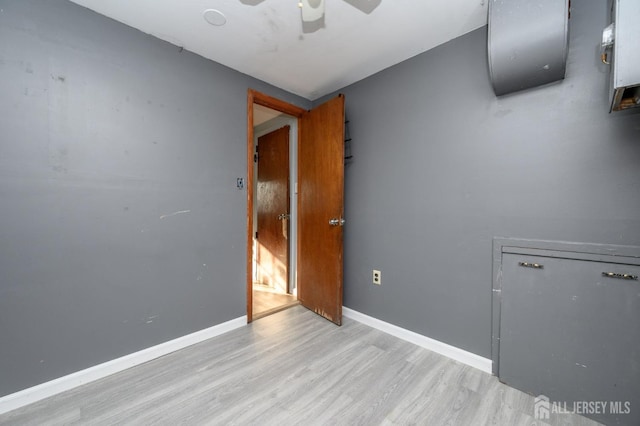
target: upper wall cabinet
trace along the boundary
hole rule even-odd
[[[611,111],[618,111],[630,108],[640,107],[640,50],[639,46],[640,36],[640,0],[614,0],[612,13],[613,23],[603,34],[603,46],[606,50],[601,60],[612,65],[611,82]],[[612,49],[613,55],[609,55]]]
[[[488,58],[491,79],[495,92],[498,96],[563,79],[565,74],[568,45],[569,0],[538,0],[534,2],[529,0],[490,0],[489,5]]]

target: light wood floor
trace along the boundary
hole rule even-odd
[[[293,295],[271,290],[258,284],[253,284],[253,296],[252,300],[253,312],[254,317],[275,312],[284,309],[293,305],[298,304],[297,298]]]
[[[338,327],[301,307],[297,306],[256,321],[250,325],[142,365],[1,416],[0,424],[33,425],[89,424],[94,425],[179,425],[380,425],[543,425],[533,419],[533,397],[499,383],[494,377],[346,318],[342,327]],[[552,414],[550,425],[597,425],[581,416]]]

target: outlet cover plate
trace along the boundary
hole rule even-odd
[[[372,273],[372,280],[373,284],[377,285],[381,285],[381,271],[379,270],[373,270]]]

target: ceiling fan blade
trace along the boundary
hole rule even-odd
[[[343,0],[347,3],[365,13],[369,14],[379,6],[382,0]]]

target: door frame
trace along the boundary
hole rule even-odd
[[[256,177],[254,175],[254,124],[253,109],[254,105],[260,105],[294,117],[298,123],[298,139],[297,143],[300,144],[300,120],[306,110],[302,108],[257,91],[252,89],[248,89],[247,102],[247,181],[245,186],[247,190],[247,228],[246,251],[246,280],[247,322],[251,323],[253,319],[253,267],[252,263],[253,251],[254,204],[254,181]],[[290,268],[296,268],[296,265],[289,265]]]

